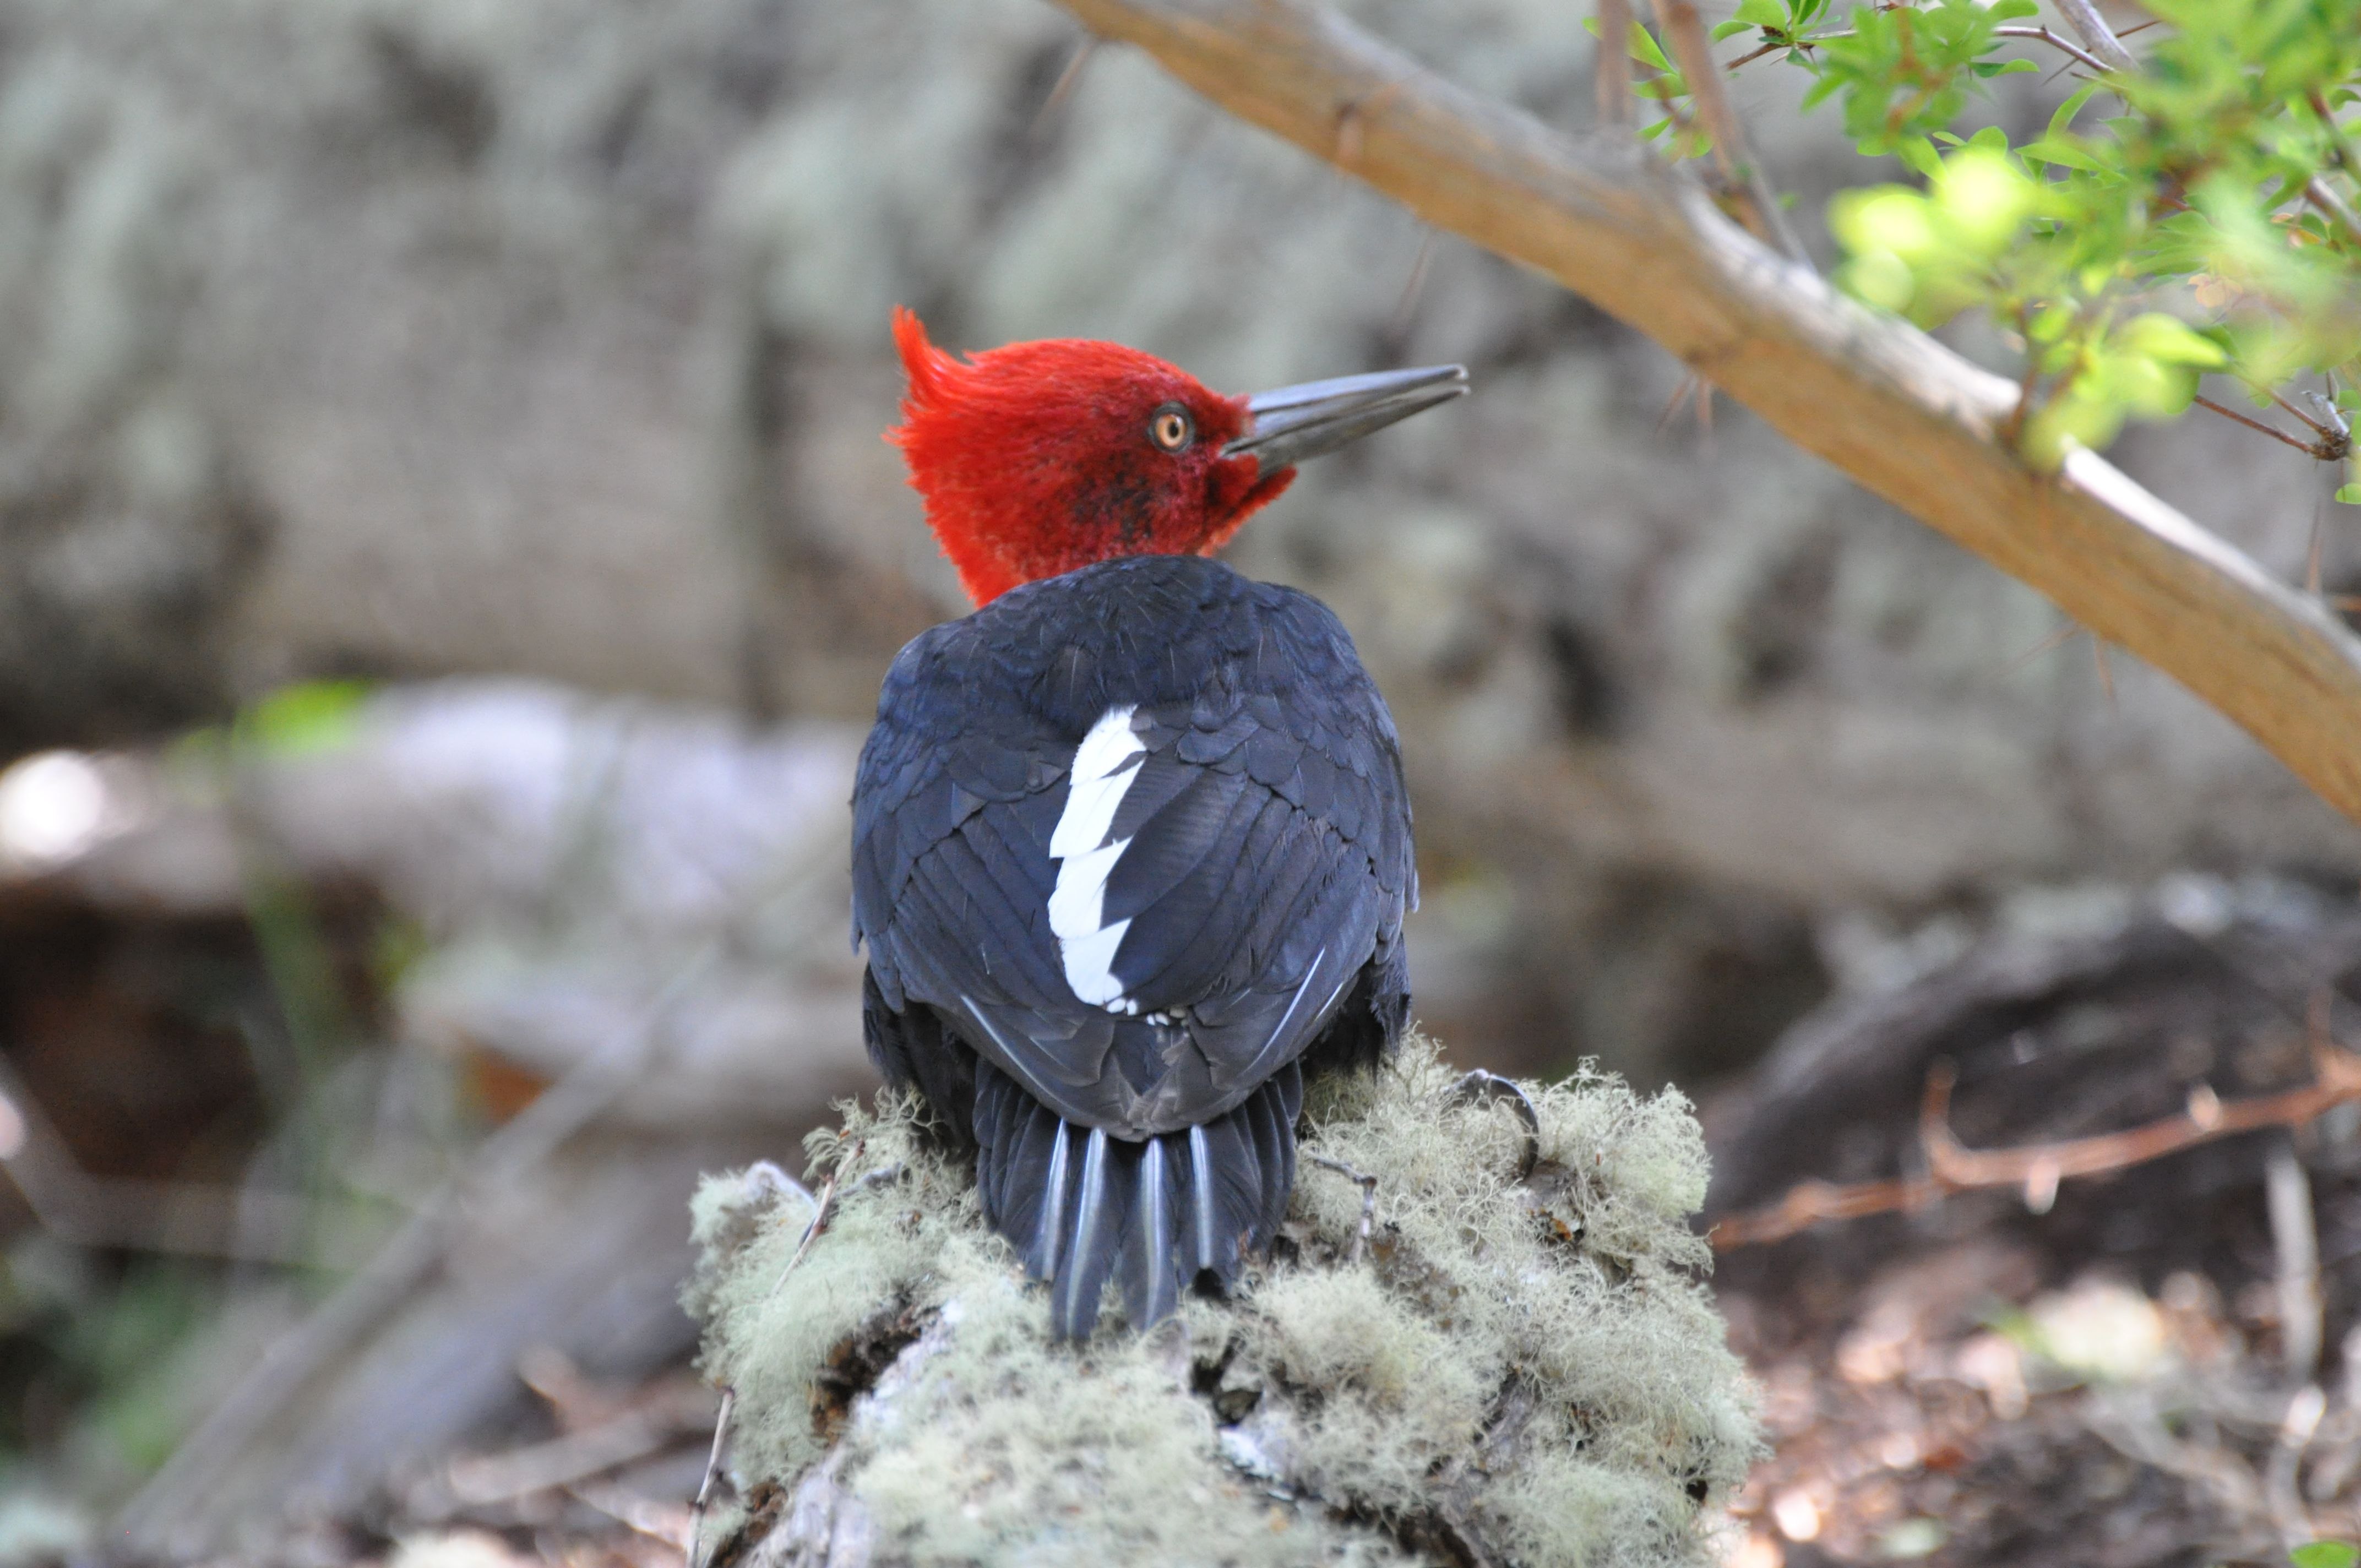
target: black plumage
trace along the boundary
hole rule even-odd
[[[950,1127],[974,1140],[983,1211],[1050,1289],[1057,1332],[1086,1336],[1106,1279],[1117,1279],[1135,1325],[1157,1321],[1201,1273],[1229,1284],[1246,1252],[1268,1245],[1286,1208],[1304,1071],[1372,1061],[1397,1037],[1409,1006],[1400,922],[1415,894],[1408,803],[1391,718],[1333,613],[1299,591],[1253,582],[1203,557],[1153,555],[1117,559],[1018,587],[909,643],[889,672],[855,784],[854,935],[869,948],[864,1023],[872,1056],[890,1081],[916,1087]],[[1101,757],[1121,758],[1084,800],[1121,795],[1090,849],[1122,843],[1097,898],[1100,927],[1126,922],[1108,958],[1072,957],[1052,924],[1051,901],[1076,846],[1051,853],[1074,788],[1078,748],[1105,721]],[[1074,974],[1121,991],[1103,1005],[1078,997]]]

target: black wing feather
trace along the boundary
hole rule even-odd
[[[980,1146],[979,1184],[987,1215],[1054,1284],[1060,1332],[1087,1332],[1103,1283],[1118,1274],[1135,1322],[1169,1312],[1175,1289],[1210,1256],[1222,1281],[1275,1231],[1292,1183],[1300,1058],[1324,1039],[1391,1041],[1407,1004],[1398,936],[1414,891],[1407,802],[1391,720],[1334,617],[1306,596],[1247,581],[1196,557],[1137,557],[1029,586],[912,641],[889,673],[855,791],[854,934],[868,946],[872,1052],[890,1080],[915,1084]],[[1128,1012],[1079,1001],[1046,910],[1060,871],[1048,848],[1066,806],[1074,751],[1095,723],[1120,708],[1142,749],[1107,836],[1126,842],[1104,889],[1101,923],[1129,922],[1110,963]],[[928,1058],[968,1057],[965,1077]],[[1093,1146],[1095,1185],[1076,1163]]]

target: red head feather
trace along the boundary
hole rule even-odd
[[[1122,345],[1083,339],[1016,343],[960,359],[932,345],[915,314],[897,306],[893,331],[907,378],[902,423],[886,436],[901,448],[932,531],[979,606],[1017,585],[1118,556],[1151,554],[1212,554],[1293,479],[1292,467],[1264,477],[1254,456],[1222,453],[1247,426],[1246,399],[1220,396],[1162,359]]]

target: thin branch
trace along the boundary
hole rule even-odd
[[[2103,68],[2127,72],[2137,71],[2138,64],[2135,58],[2111,29],[2091,0],[2054,0],[2054,4],[2091,52],[2097,57]]]
[[[2199,394],[2192,399],[2194,403],[2305,453],[2315,455],[2313,445],[2268,424]]]
[[[1356,1232],[1348,1250],[1345,1261],[1348,1266],[1357,1265],[1367,1247],[1373,1230],[1378,1178],[1363,1173],[1345,1162],[1312,1152],[1308,1157],[1312,1162],[1343,1175],[1361,1187],[1362,1192],[1362,1207]]]
[[[712,1439],[701,1481],[691,1506],[686,1555],[690,1568],[695,1568],[704,1519],[714,1486],[722,1470],[722,1461],[736,1398],[735,1387],[724,1386],[716,1417]]]
[[[1690,88],[1692,102],[1710,138],[1712,153],[1723,179],[1737,197],[1752,233],[1791,259],[1808,268],[1809,258],[1784,213],[1729,99],[1721,73],[1715,67],[1706,29],[1692,0],[1652,0],[1660,24],[1672,46],[1675,59]]]
[[[1086,35],[1076,46],[1031,122],[1028,135],[1037,139],[1042,135],[1049,123],[1071,95],[1101,42],[1095,36]]]
[[[1718,1251],[1782,1240],[1825,1221],[1919,1211],[1950,1193],[1979,1190],[2019,1190],[2033,1199],[2065,1180],[2114,1172],[2232,1135],[2274,1127],[2300,1128],[2335,1106],[2361,1099],[2361,1056],[2314,1042],[2314,1082],[2283,1091],[2224,1102],[2201,1083],[2181,1113],[2120,1132],[2004,1149],[1971,1150],[1957,1143],[1947,1118],[1957,1071],[1949,1062],[1938,1062],[1927,1075],[1918,1131],[1927,1173],[1920,1177],[1839,1185],[1814,1179],[1798,1183],[1774,1203],[1717,1221],[1711,1233]]]
[[[1824,35],[1815,38],[1794,40],[1774,40],[1764,44],[1730,60],[1725,68],[1726,71],[1733,74],[1741,67],[1753,61],[1784,50],[1810,49],[1828,38],[1851,36],[1849,31]]]
[[[1994,36],[2036,40],[2048,43],[2089,67],[2104,72],[2108,68],[2103,60],[2043,26],[2029,27],[2003,25],[1993,28]],[[1808,49],[1831,40],[1855,37],[1853,28],[1822,33],[1809,38],[1771,41],[1733,60],[1726,69],[1733,73],[1740,66],[1788,49]]]
[[[2307,181],[2302,192],[2306,201],[2330,218],[2342,231],[2348,244],[2361,245],[2361,219],[2325,181],[2321,176],[2315,175]]]
[[[2266,392],[2276,405],[2294,417],[2322,438],[2334,438],[2343,433],[2307,413],[2274,389]]]
[[[2016,389],[1904,323],[1872,314],[1752,239],[1700,191],[1622,135],[1568,136],[1447,82],[1313,0],[1061,0],[1093,32],[1145,48],[1179,78],[1236,115],[1334,162],[1348,113],[1356,131],[1352,171],[1429,223],[1551,276],[1652,337],[1795,443],[2049,598],[2069,617],[2178,680],[2246,729],[2333,805],[2361,821],[2361,641],[2322,605],[2146,491],[2094,453],[2072,449],[2058,475],[2034,474],[2000,437]]]
[[[2103,71],[2109,67],[2096,56],[2058,35],[2045,26],[2025,27],[2003,25],[1993,28],[1995,36],[2038,40],[2049,44],[2093,69]]]
[[[2279,1301],[2285,1369],[2293,1382],[2309,1382],[2317,1371],[2323,1332],[2317,1227],[2308,1177],[2296,1153],[2291,1134],[2274,1137],[2265,1168],[2267,1210],[2274,1244],[2276,1283]]]
[[[2004,678],[2012,675],[2041,656],[2060,647],[2081,632],[2082,629],[2070,623],[2048,635],[2031,648],[2011,659],[1999,672]]]
[[[1599,39],[1594,79],[1598,124],[1603,127],[1628,129],[1631,123],[1630,51],[1631,19],[1629,0],[1598,0]]]

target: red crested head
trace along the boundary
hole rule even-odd
[[[901,448],[930,527],[978,606],[1016,586],[1113,558],[1148,554],[1209,554],[1227,542],[1249,515],[1279,495],[1294,477],[1291,466],[1265,474],[1257,455],[1224,451],[1254,423],[1246,398],[1218,395],[1168,362],[1118,344],[1074,339],[1018,343],[958,358],[930,345],[916,314],[896,307],[893,331],[908,381],[901,424],[886,435]]]

